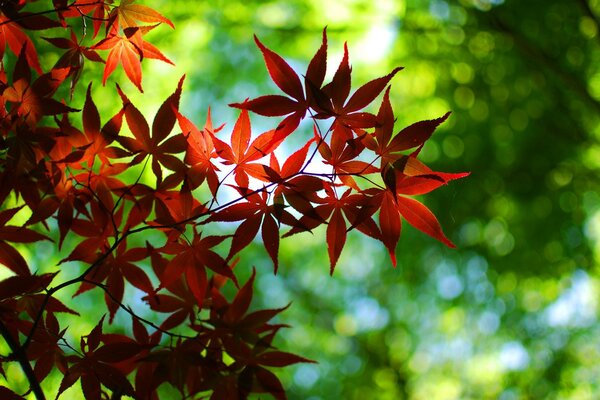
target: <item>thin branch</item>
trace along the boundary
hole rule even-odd
[[[31,391],[33,392],[37,400],[45,400],[45,396],[30,364],[25,351],[23,347],[20,347],[2,321],[0,319],[0,332],[12,352],[11,356],[17,360],[26,376],[29,383]]]
[[[89,280],[84,278],[82,281],[87,283],[92,284],[100,288],[107,294],[110,299],[114,302],[121,308],[133,317],[153,328],[158,331],[172,337],[177,338],[188,339],[192,339],[195,337],[180,334],[176,334],[169,331],[165,330],[159,326],[148,320],[134,313],[131,307],[125,305],[115,298],[106,285],[102,283]]]

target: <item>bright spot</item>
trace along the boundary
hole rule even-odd
[[[379,305],[375,299],[364,297],[352,303],[350,308],[354,310],[353,313],[355,321],[356,321],[358,330],[362,331],[366,331],[383,328],[389,323],[389,313]]]
[[[550,326],[574,326],[576,327],[589,326],[596,321],[596,315],[598,306],[597,301],[597,292],[594,287],[590,278],[584,271],[578,270],[573,274],[572,281],[572,285],[561,294],[557,300],[547,307],[545,315],[547,322]]]
[[[500,364],[509,370],[522,370],[526,368],[529,363],[530,358],[528,353],[524,346],[520,342],[516,341],[511,341],[503,345],[499,355],[500,359]]]
[[[316,366],[303,364],[298,367],[295,373],[293,378],[295,383],[299,386],[309,388],[313,386],[319,377],[319,374]]]
[[[355,47],[356,49],[355,54],[361,54],[361,62],[365,62],[367,64],[373,64],[378,62],[388,55],[396,36],[396,30],[389,24],[374,24],[359,42]]]
[[[443,276],[438,280],[437,287],[438,292],[442,298],[450,300],[455,298],[459,296],[463,291],[463,284],[459,278],[455,275],[447,275]]]

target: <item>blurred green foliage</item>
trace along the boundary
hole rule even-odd
[[[355,85],[382,75],[398,65],[406,67],[392,83],[392,98],[399,128],[416,121],[438,117],[450,109],[454,112],[423,149],[423,160],[436,170],[452,172],[471,171],[471,176],[427,196],[426,201],[459,249],[450,250],[405,224],[398,251],[399,267],[393,270],[381,245],[352,234],[334,276],[329,278],[323,231],[298,236],[282,241],[280,273],[274,276],[266,253],[258,247],[244,252],[238,269],[259,268],[257,306],[278,307],[293,302],[280,320],[293,326],[280,338],[279,347],[319,361],[281,371],[291,399],[569,399],[600,398],[600,325],[598,321],[600,285],[600,0],[446,0],[347,0],[331,2],[312,0],[261,1],[257,0],[181,1],[154,1],[150,5],[174,21],[176,30],[158,29],[148,36],[178,67],[151,61],[144,64],[144,96],[139,96],[125,83],[133,102],[149,116],[172,90],[181,75],[187,74],[182,106],[185,114],[200,124],[210,105],[215,124],[231,123],[236,113],[225,105],[265,93],[276,93],[252,39],[254,33],[302,72],[321,41],[320,32],[327,25],[330,42],[330,74],[341,56],[344,41],[348,41]],[[94,95],[106,119],[115,109],[114,88],[94,84]],[[50,257],[38,252],[30,257]],[[100,71],[91,71],[85,81]]]

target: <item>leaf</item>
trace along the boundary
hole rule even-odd
[[[3,58],[6,44],[7,44],[13,53],[18,56],[19,54],[23,52],[28,65],[41,75],[42,71],[36,50],[32,41],[21,29],[16,23],[12,22],[4,14],[0,12],[0,58]]]
[[[269,73],[274,83],[284,92],[300,102],[304,102],[304,92],[299,77],[293,70],[286,61],[277,54],[266,47],[262,44],[255,34],[254,38],[257,45],[260,49],[262,53]]]
[[[24,398],[11,390],[3,386],[0,386],[0,398],[4,399],[5,400],[21,400]]]
[[[287,399],[285,394],[285,390],[276,375],[266,369],[262,368],[256,368],[255,375],[257,380],[262,389],[274,396],[278,400],[282,400]]]
[[[304,358],[290,353],[279,351],[270,351],[259,354],[256,358],[258,364],[273,367],[283,367],[294,364],[299,363],[315,363],[315,361]]]
[[[333,274],[336,264],[346,241],[346,225],[340,209],[339,208],[335,208],[328,224],[326,235],[327,240],[327,244],[330,262],[330,274]]]
[[[403,67],[397,67],[392,72],[385,76],[373,80],[363,85],[353,94],[344,107],[344,111],[347,113],[354,112],[362,109],[368,105],[380,94],[397,72],[401,71]]]
[[[132,340],[122,341],[123,342],[108,343],[100,347],[94,351],[94,358],[99,361],[107,363],[117,363],[132,358],[139,354],[142,348],[139,344]]]
[[[450,111],[441,117],[433,120],[421,121],[413,124],[401,130],[391,141],[388,148],[390,152],[398,152],[422,145],[426,140],[430,138],[432,134],[437,127],[439,125],[447,119],[450,114]]]
[[[52,280],[56,275],[58,273],[46,273],[48,274],[36,275],[22,275],[12,276],[0,281],[0,300],[6,299],[18,296],[39,292],[47,288]]]
[[[142,77],[141,64],[141,59],[143,55],[143,50],[132,43],[128,38],[119,35],[115,35],[102,40],[92,47],[95,49],[102,50],[111,50],[106,60],[102,81],[102,84],[105,85],[108,78],[114,71],[119,63],[122,65],[125,72],[130,81],[143,93],[141,82]]]
[[[271,214],[265,214],[262,225],[262,238],[264,246],[273,262],[274,266],[274,274],[277,274],[278,269],[279,265],[278,261],[279,239],[279,227]]]
[[[388,191],[385,191],[382,196],[381,208],[379,218],[379,222],[382,235],[382,240],[387,249],[393,265],[395,268],[397,263],[396,259],[395,250],[401,234],[401,219],[392,194]]]
[[[305,77],[305,81],[309,82],[313,87],[318,88],[322,86],[323,81],[325,77],[327,64],[327,40],[326,29],[324,27],[322,37],[322,43],[321,45],[309,63]],[[307,98],[309,98],[309,86],[307,83]]]
[[[256,271],[254,267],[252,274],[248,281],[240,289],[223,317],[224,321],[229,324],[235,324],[239,322],[249,308],[253,295],[253,287]]]
[[[134,0],[123,0],[119,6],[112,12],[117,12],[120,27],[124,29],[130,27],[134,27],[138,26],[138,21],[148,23],[166,23],[172,28],[174,28],[173,23],[168,19],[150,7],[138,4],[134,4]]]
[[[418,201],[406,197],[398,196],[397,199],[397,206],[399,211],[402,215],[410,224],[416,228],[440,241],[449,247],[454,248],[456,247],[444,234],[439,223],[433,213],[428,208]]]
[[[251,132],[251,128],[248,113],[246,110],[242,110],[234,127],[231,137],[231,144],[234,157],[235,155],[236,164],[240,163],[247,150],[250,139]]]

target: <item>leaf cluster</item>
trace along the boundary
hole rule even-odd
[[[55,0],[49,12],[28,12],[26,1],[3,3],[0,7],[0,49],[3,55],[7,46],[19,58],[13,71],[0,75],[0,148],[0,205],[0,262],[13,275],[0,282],[0,332],[12,351],[1,362],[19,361],[37,398],[45,398],[39,384],[55,369],[63,375],[57,398],[78,381],[87,399],[127,396],[146,399],[157,398],[160,385],[171,385],[185,397],[204,395],[213,399],[245,398],[251,393],[269,393],[276,398],[286,398],[282,384],[269,368],[311,361],[274,348],[272,339],[283,326],[270,321],[283,309],[250,311],[255,273],[243,286],[234,271],[240,254],[259,234],[277,273],[280,238],[305,233],[324,225],[332,275],[349,233],[353,229],[384,243],[395,266],[395,248],[400,236],[401,219],[453,248],[430,209],[410,196],[424,194],[465,175],[434,172],[417,159],[419,152],[436,127],[449,116],[418,122],[394,134],[395,117],[389,99],[389,83],[400,68],[351,92],[351,71],[347,49],[331,81],[325,84],[328,51],[326,30],[302,80],[284,59],[255,38],[273,82],[286,94],[264,96],[231,105],[241,111],[232,129],[214,127],[209,110],[202,129],[179,111],[184,77],[149,122],[117,84],[115,97],[122,103],[118,113],[108,118],[100,115],[89,84],[82,111],[69,106],[69,101],[57,98],[57,88],[68,83],[72,94],[85,62],[104,63],[103,85],[120,64],[131,82],[142,92],[141,62],[147,57],[171,62],[142,36],[160,24],[174,25],[154,9],[125,0],[117,6],[110,1],[79,0],[71,3]],[[76,347],[67,340],[60,313],[78,314],[76,304],[64,304],[55,294],[69,286],[77,286],[76,296],[91,290],[103,291],[106,314]],[[57,252],[68,251],[54,271],[38,275],[21,254],[18,244],[51,241]],[[44,38],[63,52],[55,66],[43,73],[31,34],[61,26],[66,37]],[[129,286],[141,291],[149,310],[157,314],[160,322],[151,322],[126,303],[125,290]],[[291,135],[301,135],[302,119],[312,124],[312,135],[284,161],[277,152]],[[130,334],[105,332],[105,318],[111,325],[118,311],[131,316]],[[277,118],[274,129],[254,135],[249,113]],[[82,274],[57,284],[59,272],[76,262],[84,266]],[[92,21],[91,45],[82,45],[89,34],[71,29],[72,20]],[[239,224],[230,234],[211,235],[210,226],[227,222]],[[32,214],[23,226],[10,225],[11,219],[23,208]],[[377,114],[365,110],[385,91]],[[154,175],[153,183],[143,183],[139,177],[148,169]],[[141,239],[149,232],[158,233],[160,244]],[[223,288],[228,284],[236,289],[232,299],[228,300]],[[322,162],[325,172],[312,172],[310,166]],[[138,179],[131,180],[131,171],[139,171]],[[18,396],[7,388],[5,395]],[[8,209],[11,200],[19,205]],[[105,61],[100,52],[109,51]]]

